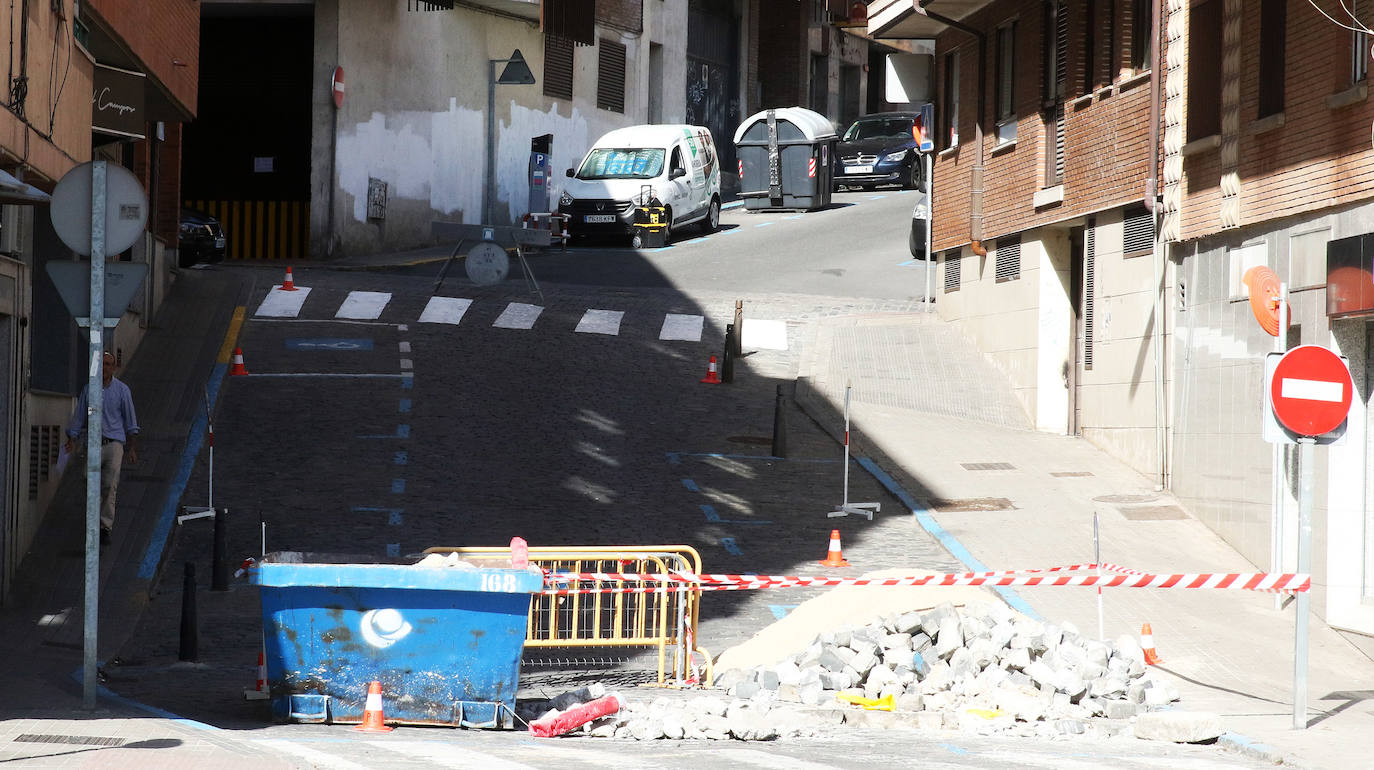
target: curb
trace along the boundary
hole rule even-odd
[[[1216,745],[1226,750],[1248,758],[1267,762],[1277,765],[1301,766],[1295,764],[1278,749],[1272,746],[1255,741],[1247,737],[1235,733],[1227,732],[1217,738]]]

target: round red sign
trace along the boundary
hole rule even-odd
[[[337,66],[333,73],[332,86],[332,95],[334,104],[336,108],[341,108],[343,102],[345,91],[344,71],[341,66]]]
[[[1313,345],[1302,345],[1284,354],[1276,366],[1270,386],[1272,406],[1276,419],[1289,430],[1302,436],[1318,436],[1336,429],[1347,417],[1353,399],[1353,382],[1347,366],[1341,358],[1326,348]]]

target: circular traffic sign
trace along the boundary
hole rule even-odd
[[[117,254],[131,247],[144,232],[148,214],[148,199],[137,177],[122,166],[105,160],[105,222],[103,250],[106,255]],[[66,246],[80,255],[89,256],[92,248],[93,162],[88,161],[69,170],[57,184],[51,197],[50,214],[55,231]]]
[[[1353,382],[1347,366],[1341,358],[1327,348],[1314,345],[1303,345],[1290,350],[1280,358],[1269,385],[1274,415],[1285,428],[1301,436],[1318,436],[1336,429],[1347,417],[1353,399]]]
[[[509,258],[504,248],[492,241],[482,241],[470,250],[466,256],[465,267],[469,279],[478,285],[490,285],[504,281],[509,272]]]
[[[345,92],[345,86],[344,71],[342,66],[336,66],[332,78],[331,88],[333,103],[336,108],[341,108],[344,100]]]

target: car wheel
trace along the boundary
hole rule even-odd
[[[922,251],[924,247],[924,238],[918,244],[916,229],[914,226],[909,229],[909,251],[913,258],[923,258]]]
[[[709,207],[707,217],[703,220],[702,227],[704,233],[708,234],[716,232],[719,228],[720,213],[721,209],[720,202],[718,198],[713,197]]]
[[[664,244],[670,244],[673,237],[673,213],[671,207],[664,206],[664,213],[665,222],[664,233]]]
[[[913,159],[912,163],[903,186],[907,189],[920,190],[925,190],[923,175],[922,164],[922,160],[918,157]]]

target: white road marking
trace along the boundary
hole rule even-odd
[[[576,327],[574,332],[585,333],[591,333],[609,335],[618,335],[620,326],[624,313],[620,311],[587,309]]]
[[[292,754],[308,761],[318,767],[330,770],[373,770],[372,768],[326,752],[285,740],[269,739],[256,741],[257,744],[285,753]]]
[[[698,315],[669,313],[665,317],[659,337],[662,340],[675,340],[700,341],[703,332],[704,316]]]
[[[427,323],[439,323],[457,325],[472,303],[471,299],[448,297],[431,297],[420,317],[418,322]]]
[[[748,761],[748,766],[754,766],[779,770],[833,770],[834,766],[790,757],[777,755],[753,749],[726,749],[718,752],[715,756],[723,760],[720,764],[722,767],[739,766]],[[923,759],[922,766],[927,766]]]
[[[788,350],[786,325],[785,321],[773,320],[745,319],[743,323],[742,342],[742,347],[752,349]]]
[[[543,309],[541,306],[511,302],[503,311],[493,324],[494,327],[516,329],[531,329]]]
[[[386,292],[351,291],[336,313],[335,317],[340,318],[369,320],[378,318],[391,299],[391,294]]]
[[[411,353],[411,343],[407,341],[400,341],[398,344],[398,351],[402,353]]]
[[[1338,382],[1292,378],[1283,378],[1281,386],[1281,397],[1286,398],[1342,403],[1344,396],[1344,383]]]
[[[290,318],[298,315],[304,302],[310,291],[308,287],[296,287],[296,291],[284,291],[278,285],[273,287],[260,305],[255,315],[267,317]]]
[[[463,768],[468,767],[490,770],[535,770],[535,766],[503,759],[492,754],[463,748],[457,744],[422,741],[389,741],[369,741],[369,745],[411,757],[427,760],[443,767]]]

